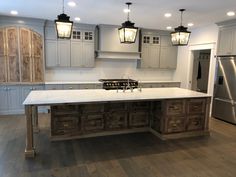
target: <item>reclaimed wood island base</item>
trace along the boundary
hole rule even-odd
[[[44,91],[32,91],[25,101],[25,106],[27,127],[27,131],[25,157],[35,157],[35,151],[33,141],[33,129],[38,130],[37,117],[37,106],[46,105],[50,105],[51,109],[51,140],[61,140],[119,134],[136,132],[149,131],[164,140],[167,139],[188,137],[192,136],[209,135],[208,123],[209,119],[210,96],[206,94],[200,93],[178,88],[156,88],[154,89],[145,89],[141,92],[116,93],[116,91],[96,90]],[[73,99],[69,100],[72,95],[74,95]],[[87,92],[87,100],[85,94]],[[166,95],[169,91],[169,96]]]

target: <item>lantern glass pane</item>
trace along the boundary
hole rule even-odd
[[[132,28],[125,28],[125,41],[128,42],[134,43],[136,38],[137,30],[138,29]]]
[[[61,22],[57,21],[56,23],[57,33],[59,38],[70,38],[72,29],[72,23],[68,22]]]
[[[187,45],[189,40],[190,34],[191,33],[185,32],[175,32],[177,33],[172,33],[171,36],[171,40],[173,45]]]
[[[121,43],[125,42],[125,37],[123,36],[125,36],[124,32],[125,32],[124,28],[120,28],[119,30],[119,34],[120,42],[123,42]]]

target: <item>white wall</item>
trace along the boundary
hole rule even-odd
[[[46,81],[97,81],[98,79],[105,78],[127,78],[128,76],[131,78],[139,80],[151,80],[158,81],[156,80],[165,81],[171,81],[173,77],[174,70],[170,70],[150,69],[137,69],[137,64],[136,60],[118,60],[100,59],[96,59],[95,68],[87,69],[76,68],[72,69],[71,68],[67,69],[62,69],[46,70]]]
[[[210,80],[209,87],[208,86],[209,92],[207,93],[213,94],[214,79],[213,79],[215,71],[215,60],[214,55],[216,55],[216,51],[218,35],[218,29],[217,25],[214,24],[210,25],[193,30],[191,30],[191,35],[189,43],[190,44],[188,46],[180,47],[179,46],[178,51],[177,68],[173,75],[173,80],[177,80],[181,81],[181,87],[184,88],[191,88],[189,81],[192,76],[191,70],[192,64],[193,54],[191,50],[193,50],[200,49],[198,50],[204,49],[204,46],[214,46],[212,50],[212,55],[213,55],[210,62],[210,71],[211,75],[209,76]]]

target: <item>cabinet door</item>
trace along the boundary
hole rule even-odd
[[[83,44],[83,48],[82,67],[94,67],[95,56],[94,55],[94,43],[84,42]]]
[[[141,67],[144,68],[148,68],[149,66],[149,58],[150,60],[149,55],[149,50],[148,45],[147,47],[146,45],[142,47],[142,52],[141,57],[142,55],[141,63]]]
[[[160,57],[160,47],[155,45],[151,45],[150,47],[149,45],[149,59],[150,57],[149,62],[149,68],[157,68],[159,67]]]
[[[168,46],[170,47],[161,47],[160,58],[160,68],[167,69],[175,69],[177,64],[177,47],[173,46]]]
[[[59,65],[58,59],[57,48],[57,41],[55,40],[46,40],[45,43],[46,60],[46,67],[55,67]]]
[[[68,40],[59,40],[58,43],[58,52],[59,66],[64,67],[69,67],[70,65],[70,41]]]
[[[19,62],[18,51],[18,37],[17,28],[13,27],[12,28],[8,28],[6,29],[6,33],[7,39],[6,37],[7,45],[7,51],[8,69],[8,82],[19,82],[20,80]]]
[[[228,55],[232,54],[232,42],[233,30],[232,28],[229,28],[225,29],[221,29],[219,33],[218,48],[218,55]]]
[[[43,58],[43,48],[42,39],[41,35],[37,34],[36,32],[32,32],[32,48],[33,66],[33,74],[32,72],[33,78],[33,82],[42,82],[44,81],[44,77]]]
[[[31,51],[31,34],[30,30],[24,28],[20,28],[20,52],[21,70],[21,81],[24,82],[31,82],[32,80],[32,68]]]
[[[171,36],[163,36],[159,37],[161,38],[161,44],[162,48],[164,46],[172,46],[171,40]]]
[[[8,102],[7,91],[7,87],[5,86],[0,86],[0,112],[4,114],[5,111],[5,114],[8,109]]]
[[[71,66],[74,67],[81,67],[82,65],[83,51],[83,47],[82,42],[72,41],[71,44]]]
[[[22,108],[21,96],[20,87],[16,86],[8,86],[8,99],[9,111],[16,111]]]
[[[33,87],[31,86],[22,86],[21,89],[21,102],[23,103],[26,98],[28,95],[33,89]],[[22,104],[21,106],[22,110],[24,107]]]
[[[236,55],[236,26],[234,29],[233,27],[233,31],[232,44],[232,55]]]
[[[0,82],[6,82],[7,80],[6,64],[6,58],[5,43],[5,32],[3,28],[1,29],[0,30]]]

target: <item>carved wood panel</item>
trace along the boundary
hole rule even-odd
[[[21,81],[24,82],[31,82],[31,57],[26,55],[25,56],[21,56]]]
[[[128,117],[128,113],[125,111],[121,112],[123,111],[116,112],[118,111],[114,112],[112,112],[107,115],[106,118],[106,129],[109,130],[118,130],[122,129],[127,128],[128,120],[127,121]]]
[[[6,66],[5,45],[5,34],[4,29],[0,29],[0,82],[6,82],[7,80]]]
[[[147,127],[149,124],[149,111],[134,111],[136,112],[131,112],[129,115],[129,126],[132,127]]]
[[[204,116],[202,115],[191,115],[193,116],[189,116],[188,119],[187,130],[191,131],[196,130],[202,130],[204,127]]]
[[[31,31],[27,29],[24,28],[20,28],[20,51],[21,55],[26,56],[24,55],[29,56],[31,55]]]
[[[7,55],[8,65],[8,82],[19,82],[20,80],[19,60],[18,55],[18,37],[17,28],[11,27],[13,28],[7,28],[6,31],[7,47],[7,51],[8,57]]]
[[[188,99],[187,106],[187,114],[192,114],[190,115],[197,114],[204,114],[205,112],[206,99],[190,99],[189,101]]]
[[[5,34],[4,29],[0,29],[0,56],[4,56],[5,54]]]
[[[86,133],[103,131],[105,127],[104,119],[104,115],[103,114],[95,113],[93,114],[83,115],[82,118],[82,124],[83,132]]]
[[[33,71],[34,69],[33,76],[33,82],[43,82],[44,80],[43,64],[43,62],[42,57],[36,57],[35,55],[34,59],[33,68],[34,66]]]
[[[184,115],[185,113],[185,101],[182,99],[178,99],[180,100],[170,100],[166,101],[166,115]]]
[[[184,132],[185,130],[186,122],[186,118],[183,116],[174,116],[172,117],[166,117],[166,123],[165,132],[167,133],[171,133]]]

